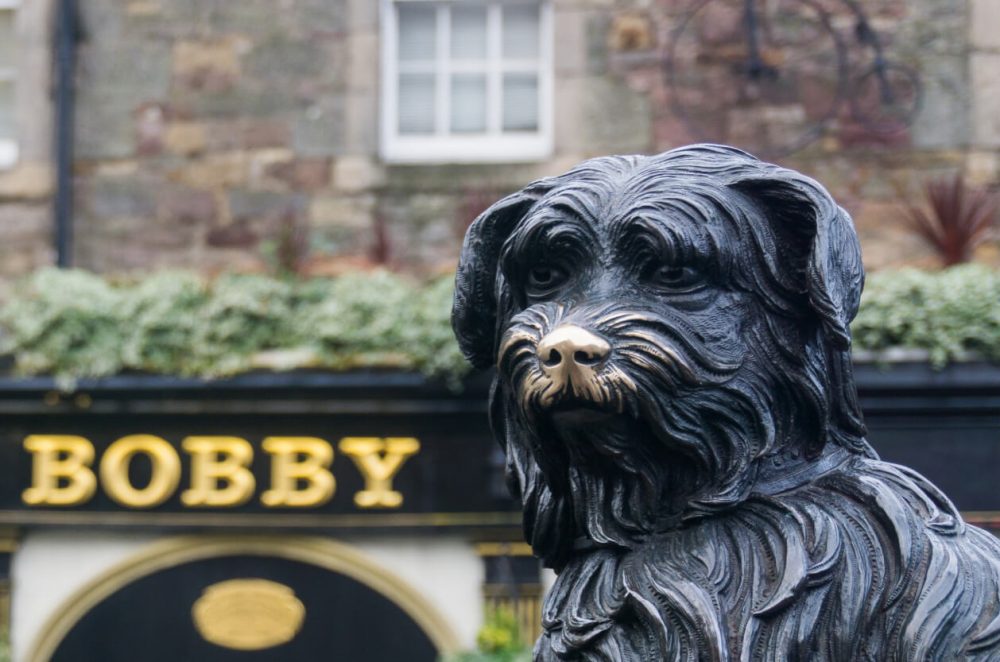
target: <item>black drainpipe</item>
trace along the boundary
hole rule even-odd
[[[55,69],[55,138],[56,188],[54,204],[55,239],[57,264],[61,269],[72,266],[73,240],[73,164],[76,46],[78,32],[76,6],[76,0],[57,0],[55,43],[56,58]]]

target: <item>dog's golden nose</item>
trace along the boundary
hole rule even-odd
[[[611,347],[608,342],[583,328],[573,325],[562,325],[549,333],[537,344],[537,354],[543,366],[548,370],[565,371],[584,366],[595,367],[603,363],[610,353]]]

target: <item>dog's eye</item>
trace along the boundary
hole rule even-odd
[[[661,265],[648,271],[647,280],[657,286],[675,289],[687,289],[697,284],[698,279],[697,274],[694,269],[687,267],[672,265]]]
[[[532,268],[528,274],[527,285],[530,294],[542,294],[550,292],[555,288],[562,284],[566,279],[566,273],[562,270],[556,267],[548,265],[540,265]]]

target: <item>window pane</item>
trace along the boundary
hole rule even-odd
[[[503,131],[538,131],[538,77],[534,74],[506,74],[503,79]]]
[[[431,74],[401,74],[400,78],[398,103],[399,111],[399,133],[404,134],[422,134],[434,132],[435,116],[435,76]]]
[[[14,87],[13,82],[4,81],[0,81],[0,139],[15,139],[16,137],[14,114]]]
[[[487,83],[485,75],[476,74],[455,75],[452,79],[451,102],[451,132],[456,133],[485,132],[486,128],[486,111]]]
[[[508,59],[519,58],[537,58],[539,53],[539,25],[540,15],[538,6],[511,5],[503,7],[503,56]]]
[[[451,13],[452,28],[451,41],[451,56],[455,59],[485,59],[487,39],[486,32],[486,7],[462,7],[454,6]]]
[[[436,9],[432,6],[403,4],[398,5],[399,13],[399,41],[398,48],[400,61],[427,60],[433,60],[435,56],[436,26]]]

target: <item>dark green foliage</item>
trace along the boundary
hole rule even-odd
[[[852,326],[855,348],[878,351],[898,347],[926,350],[934,366],[941,367],[949,361],[964,358],[970,353],[993,360],[1000,360],[1000,271],[981,265],[967,264],[936,272],[929,272],[912,269],[876,273],[870,276],[862,298],[860,310]]]
[[[516,617],[508,610],[499,609],[488,614],[485,622],[477,635],[477,650],[472,652],[466,652],[447,659],[447,662],[531,662],[531,649],[523,644]]]
[[[46,269],[23,281],[13,298],[0,307],[0,352],[13,357],[18,374],[53,374],[65,380],[111,375],[125,370],[204,377],[221,377],[253,369],[319,368],[341,370],[363,367],[379,367],[418,371],[455,380],[467,370],[450,332],[451,277],[421,284],[386,272],[293,282],[263,276],[227,275],[208,282],[190,273],[162,273],[137,282],[112,283],[87,272]]]
[[[449,320],[453,287],[451,276],[421,283],[386,272],[362,273],[337,278],[291,281],[262,276],[228,275],[209,281],[188,272],[166,272],[138,281],[113,282],[87,272],[46,269],[26,279],[0,310],[0,353],[13,357],[18,375],[53,374],[65,380],[110,375],[125,371],[217,378],[253,369],[321,368],[325,369],[386,368],[418,371],[455,382],[469,370],[455,343]],[[908,270],[882,272],[871,275],[853,328],[854,348],[877,351],[899,346],[925,350],[937,366],[973,353],[1000,361],[1000,271],[980,265],[965,265],[939,272]]]

